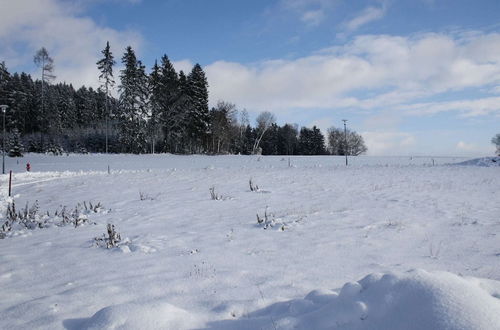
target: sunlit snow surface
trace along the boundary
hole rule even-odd
[[[399,157],[352,157],[347,168],[343,157],[178,156],[166,155],[73,155],[60,157],[29,155],[19,159],[7,158],[7,170],[13,169],[13,193],[17,208],[38,200],[41,213],[90,201],[104,205],[104,211],[87,215],[95,225],[69,226],[16,231],[0,241],[0,329],[323,329],[500,329],[500,295],[500,167],[468,163],[464,166],[446,165],[467,161],[463,158]],[[107,222],[115,225],[124,242],[120,247],[108,250],[94,246],[94,238],[105,234]],[[0,208],[3,224],[7,203],[7,176],[1,176]],[[257,224],[256,214],[263,218],[266,212],[270,223],[268,230]],[[220,199],[211,201],[209,190],[212,186]],[[250,179],[260,189],[253,193],[248,185]],[[24,167],[29,160],[34,172],[24,173]]]

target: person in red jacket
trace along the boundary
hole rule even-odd
[[[26,170],[28,173],[31,169],[31,166],[29,162],[26,164]]]

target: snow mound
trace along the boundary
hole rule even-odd
[[[357,282],[346,283],[339,292],[331,291],[313,291],[303,299],[277,303],[245,316],[241,319],[220,321],[211,323],[209,329],[340,329],[347,330],[402,329],[413,330],[422,329],[459,330],[500,329],[500,282],[461,277],[447,272],[427,272],[420,269],[401,274],[371,274]]]
[[[456,165],[473,166],[489,167],[500,166],[500,156],[498,157],[486,157],[473,159],[458,163],[454,164]]]
[[[105,307],[97,312],[83,324],[81,328],[89,330],[106,329],[112,330],[117,329],[123,330],[130,329],[190,329],[198,327],[204,323],[197,317],[184,310],[164,302],[159,302],[155,303],[145,303],[147,304],[131,303]]]

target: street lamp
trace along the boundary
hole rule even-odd
[[[345,119],[341,120],[344,122],[344,137],[345,147],[344,151],[345,155],[346,166],[348,166],[348,148],[347,137],[346,124],[347,120]]]
[[[8,107],[7,105],[0,105],[0,107],[3,113],[3,144],[2,167],[2,174],[5,174],[5,142],[6,136],[5,123],[6,111]]]

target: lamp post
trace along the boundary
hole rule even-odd
[[[346,124],[347,120],[345,119],[341,120],[344,122],[344,138],[345,148],[344,152],[345,154],[345,158],[346,166],[348,166],[348,148],[347,137]]]
[[[2,174],[5,174],[5,147],[6,131],[5,127],[6,109],[9,107],[6,105],[0,105],[0,107],[3,113],[3,143],[2,150],[3,148],[2,163]]]

